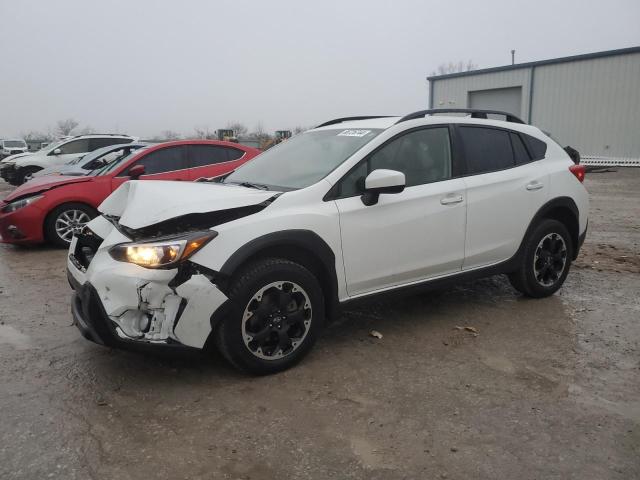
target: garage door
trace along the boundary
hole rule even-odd
[[[472,91],[468,92],[468,102],[469,108],[479,109],[498,110],[508,112],[520,117],[521,113],[522,87],[511,87],[509,88],[504,88],[484,90]]]

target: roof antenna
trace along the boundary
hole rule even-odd
[[[512,65],[516,64],[515,63],[515,54],[516,50],[514,49],[512,49],[511,52],[512,61]]]

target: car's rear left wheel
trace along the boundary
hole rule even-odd
[[[233,279],[229,293],[230,308],[226,316],[215,328],[215,340],[220,353],[235,367],[252,374],[264,375],[287,369],[299,361],[312,347],[324,320],[324,305],[323,294],[318,281],[310,271],[300,264],[285,259],[271,258],[252,263]]]
[[[57,207],[50,213],[45,221],[44,229],[47,240],[60,247],[67,247],[69,246],[74,234],[79,233],[86,224],[97,215],[94,209],[87,205],[79,203],[67,203]]]
[[[568,274],[571,263],[573,248],[572,242],[567,229],[561,222],[551,219],[544,219],[535,228],[525,243],[520,268],[508,276],[512,286],[525,295],[536,298],[545,297],[553,294],[562,286]]]

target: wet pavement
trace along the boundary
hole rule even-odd
[[[501,275],[433,293],[380,300],[348,310],[337,322],[329,326],[311,354],[296,368],[274,376],[253,379],[235,372],[218,358],[162,358],[106,349],[84,340],[71,323],[64,251],[44,247],[30,248],[0,247],[0,479],[270,479],[275,478],[396,479],[409,478],[628,479],[640,477],[640,169],[620,169],[616,172],[588,174],[586,184],[592,195],[592,213],[585,249],[558,295],[540,301],[521,298]],[[368,335],[372,328],[382,333],[381,340]],[[0,183],[0,197],[10,190]]]

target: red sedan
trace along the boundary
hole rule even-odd
[[[3,243],[30,244],[48,241],[61,246],[68,246],[74,233],[97,214],[97,206],[120,185],[129,179],[152,180],[195,180],[202,177],[214,177],[228,173],[260,153],[257,149],[229,142],[202,140],[164,142],[139,149],[129,155],[83,177],[47,176],[36,178],[17,188],[0,203],[0,239]]]

